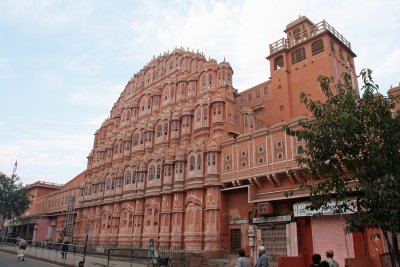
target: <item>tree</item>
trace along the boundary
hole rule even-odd
[[[362,231],[366,228],[380,228],[391,252],[395,252],[397,263],[400,267],[399,245],[397,241],[397,235],[400,229],[400,112],[393,113],[395,102],[399,99],[393,99],[377,94],[379,87],[372,81],[372,70],[363,70],[360,74],[363,84],[362,89],[362,98],[353,88],[351,76],[347,74],[342,74],[342,81],[337,84],[333,83],[335,78],[320,76],[318,80],[327,102],[313,101],[310,96],[302,92],[301,101],[311,113],[311,119],[299,121],[299,128],[285,129],[289,135],[303,138],[307,144],[303,155],[297,158],[298,164],[306,167],[307,173],[302,189],[309,190],[311,203],[310,208],[315,210],[327,205],[332,199],[336,200],[337,212],[341,213],[351,210],[353,213],[346,217],[346,232],[353,232]],[[388,237],[388,232],[392,233],[392,241]]]
[[[3,216],[3,218],[9,218],[13,216],[18,216],[22,214],[28,207],[30,202],[27,193],[27,188],[23,186],[21,182],[19,182],[19,178],[15,175],[9,177],[4,174],[0,172],[0,216]]]

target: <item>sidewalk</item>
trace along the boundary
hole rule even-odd
[[[68,253],[67,259],[62,259],[60,251],[57,251],[39,247],[32,247],[28,246],[26,250],[26,256],[41,260],[58,264],[62,266],[78,266],[79,261],[83,261],[83,254],[79,253]],[[140,259],[135,259],[131,262],[120,260],[114,259],[110,259],[109,267],[145,267],[149,264],[142,261],[145,261]],[[86,255],[85,263],[85,267],[107,267],[107,257],[96,256],[92,255]],[[4,244],[0,244],[0,250],[17,254],[17,246],[12,246]]]

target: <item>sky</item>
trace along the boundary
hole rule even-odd
[[[226,1],[142,0],[79,0],[74,1],[48,0],[0,0],[0,171],[10,176],[17,160],[17,174],[25,185],[39,180],[63,184],[85,170],[88,156],[93,145],[94,133],[108,116],[112,106],[132,76],[151,60],[154,56],[181,47],[203,52],[206,57],[213,58],[220,62],[226,59],[234,69],[233,86],[242,91],[267,80],[269,76],[269,65],[266,59],[270,44],[284,37],[284,30],[287,24],[303,15],[316,23],[324,19],[351,42],[352,49],[357,55],[355,62],[357,72],[366,67],[372,69],[375,82],[379,84],[382,94],[400,82],[400,0],[371,1],[367,0],[306,1],[296,0],[267,1],[261,0]]]

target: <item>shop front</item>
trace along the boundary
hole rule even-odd
[[[292,215],[285,215],[281,216],[257,217],[252,219],[256,229],[256,243],[255,250],[259,246],[264,246],[269,260],[270,267],[278,267],[278,258],[290,256],[298,256],[297,231],[296,222],[291,221],[293,220]],[[255,251],[255,255],[258,255],[258,251]],[[254,260],[256,261],[257,256]]]
[[[302,203],[295,203],[293,206],[294,216],[297,220],[303,217],[309,217],[310,219],[312,235],[312,254],[316,253],[321,255],[324,260],[325,256],[325,252],[331,248],[334,252],[334,257],[340,266],[345,266],[345,258],[355,258],[355,247],[354,238],[352,233],[347,234],[345,231],[345,218],[346,214],[342,215],[335,215],[335,203],[325,208],[323,212],[307,210],[307,206],[311,203],[305,202]],[[317,216],[321,212],[322,215]]]

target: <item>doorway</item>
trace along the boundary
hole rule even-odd
[[[240,247],[241,249],[241,230],[239,229],[231,229],[231,252],[232,254],[236,254],[236,252]]]
[[[269,267],[278,267],[278,256],[287,256],[287,243],[286,228],[286,224],[275,224],[269,226],[261,227],[261,237],[263,241],[263,245],[266,249],[266,253],[268,257],[269,263]]]

